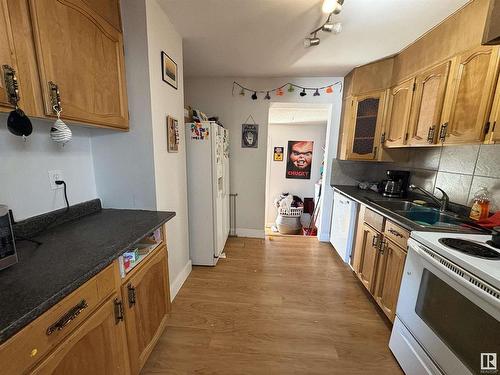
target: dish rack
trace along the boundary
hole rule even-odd
[[[282,208],[280,207],[278,211],[279,211],[279,215],[286,217],[301,217],[301,216],[303,213],[303,207],[291,207],[288,209]]]

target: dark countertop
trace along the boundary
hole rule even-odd
[[[18,263],[0,272],[0,343],[5,341],[105,268],[136,242],[174,217],[176,212],[111,209],[104,209],[46,230],[32,239],[42,242],[40,246],[27,241],[16,242],[19,259]]]
[[[391,201],[400,200],[403,198],[392,198],[384,197],[383,195],[371,190],[364,190],[360,189],[356,186],[342,185],[332,185],[333,189],[354,200],[367,206],[372,210],[388,218],[392,221],[409,231],[447,232],[446,228],[434,228],[421,226],[406,218],[397,214],[390,210],[371,202],[374,200],[379,201]],[[413,195],[404,199],[409,200],[418,199],[427,200],[426,198],[419,195]],[[463,206],[458,205],[451,203],[451,205],[456,205],[455,210],[459,211]],[[479,233],[478,231],[472,230],[468,230],[464,228],[464,232],[469,232]]]

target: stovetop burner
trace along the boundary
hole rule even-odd
[[[488,247],[475,242],[470,241],[457,238],[442,238],[438,241],[444,245],[469,255],[481,258],[493,260],[500,260],[500,253]]]

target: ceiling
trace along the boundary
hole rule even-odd
[[[331,105],[327,104],[305,103],[271,103],[269,110],[269,118],[268,120],[270,125],[275,124],[284,124],[288,125],[294,123],[315,123],[313,124],[322,123],[326,125],[327,121],[330,116]]]
[[[344,76],[354,67],[396,53],[465,4],[468,0],[345,0],[342,12],[333,19],[342,22],[343,30],[339,35],[320,33],[321,45],[307,49],[303,47],[303,38],[327,18],[321,13],[322,0],[158,0],[171,21],[183,38],[184,52],[184,72],[187,77],[275,77],[298,76]]]

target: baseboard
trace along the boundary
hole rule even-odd
[[[319,233],[318,236],[319,241],[322,242],[329,242],[330,238],[330,233]]]
[[[265,231],[264,229],[260,230],[254,229],[240,228],[236,228],[236,235],[239,237],[259,238],[265,238]]]
[[[192,262],[193,261],[189,260],[173,282],[170,287],[170,292],[171,300],[172,302],[191,272],[192,268]]]

